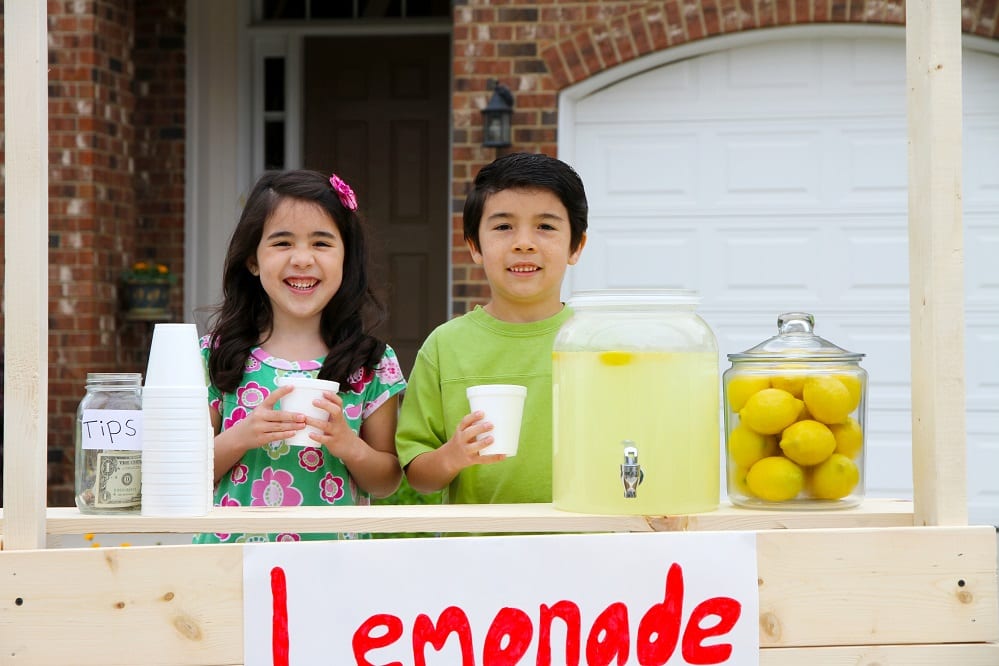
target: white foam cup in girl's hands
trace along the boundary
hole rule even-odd
[[[485,415],[485,420],[493,424],[493,430],[480,436],[492,435],[494,443],[481,450],[482,455],[494,454],[517,455],[524,404],[527,392],[526,387],[518,385],[493,384],[468,387],[466,393],[472,411],[482,411]]]
[[[339,390],[339,382],[302,376],[284,376],[276,379],[276,384],[280,387],[293,385],[294,389],[280,400],[279,409],[286,411],[300,413],[315,419],[328,420],[330,415],[326,410],[313,405],[313,401],[323,397],[323,393],[327,391],[335,393]],[[309,446],[318,447],[319,443],[309,437],[310,431],[320,435],[320,430],[312,426],[307,426],[292,437],[285,440],[287,444],[294,446]]]

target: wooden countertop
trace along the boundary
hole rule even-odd
[[[913,504],[909,500],[869,499],[856,508],[835,510],[761,510],[737,508],[725,502],[714,512],[671,516],[627,516],[584,514],[561,511],[549,504],[358,506],[328,507],[217,507],[204,516],[153,517],[136,514],[106,515],[83,515],[74,507],[50,507],[46,509],[46,533],[54,534],[121,533],[268,532],[367,532],[388,533],[411,532],[625,532],[743,530],[879,527],[913,527]],[[0,508],[0,532],[3,528],[3,512]]]

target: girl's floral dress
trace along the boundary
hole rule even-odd
[[[344,463],[323,447],[290,446],[281,439],[248,452],[219,481],[214,494],[214,505],[219,506],[279,506],[366,505],[370,503],[368,495],[355,485]],[[277,377],[292,375],[317,377],[323,360],[291,361],[270,356],[263,348],[253,348],[247,361],[241,384],[234,394],[223,394],[214,386],[209,387],[210,408],[222,415],[222,430],[228,429],[260,405],[275,387]],[[350,376],[346,386],[341,386],[338,394],[343,401],[343,414],[349,426],[357,433],[363,421],[393,396],[405,390],[406,384],[394,351],[388,347],[375,370],[360,369]],[[258,541],[288,541],[351,538],[350,534],[304,534],[283,532],[279,533],[245,534],[218,533],[196,535],[194,543],[242,543]],[[206,361],[210,352],[206,335],[201,341],[202,354]]]

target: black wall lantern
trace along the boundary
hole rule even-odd
[[[511,91],[504,85],[492,79],[491,82],[493,93],[488,105],[482,109],[484,123],[483,134],[483,147],[507,147],[511,145],[511,123],[514,101]]]

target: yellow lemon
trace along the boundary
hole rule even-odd
[[[783,431],[780,441],[780,448],[787,457],[800,465],[807,466],[819,464],[831,455],[836,447],[836,442],[832,432],[826,425],[813,420],[797,421]]]
[[[814,497],[821,499],[840,499],[850,494],[859,483],[859,468],[851,459],[844,455],[835,452],[826,461],[815,467],[811,476],[810,489]]]
[[[599,360],[603,365],[618,366],[629,365],[633,360],[633,356],[631,353],[622,351],[607,351],[599,353]]]
[[[787,375],[772,376],[770,380],[772,387],[784,390],[788,392],[796,398],[801,398],[805,379],[805,376]]]
[[[754,496],[767,501],[778,502],[789,500],[797,496],[804,486],[804,475],[802,469],[792,461],[782,456],[775,456],[761,459],[750,468],[746,478],[746,484]]]
[[[748,399],[754,394],[762,390],[770,387],[770,381],[768,377],[762,377],[754,375],[742,374],[733,376],[728,382],[726,386],[726,393],[727,399],[732,410],[736,412],[740,411],[743,407]]]
[[[768,435],[773,435],[779,433],[796,420],[803,405],[802,401],[796,398],[786,391],[780,389],[768,388],[757,392],[750,396],[743,408],[739,413],[741,422],[757,433]]]
[[[853,410],[851,393],[841,381],[831,376],[814,376],[809,378],[804,382],[803,395],[804,402],[814,419],[826,424],[843,423]]]
[[[728,441],[729,456],[732,462],[741,467],[748,468],[757,461],[765,457],[779,455],[777,441],[775,436],[758,434],[744,425],[739,425],[729,434]]]
[[[738,467],[729,468],[728,474],[729,484],[729,492],[737,494],[746,497],[750,497],[754,495],[749,488],[746,480],[748,472],[748,468]]]
[[[835,452],[846,456],[851,459],[855,459],[862,449],[864,439],[862,430],[858,422],[854,419],[848,417],[844,423],[830,425],[829,427],[836,441],[836,447]]]
[[[851,399],[849,412],[853,412],[859,406],[862,390],[862,383],[859,375],[847,374],[838,374],[834,376],[845,385],[850,394]]]

